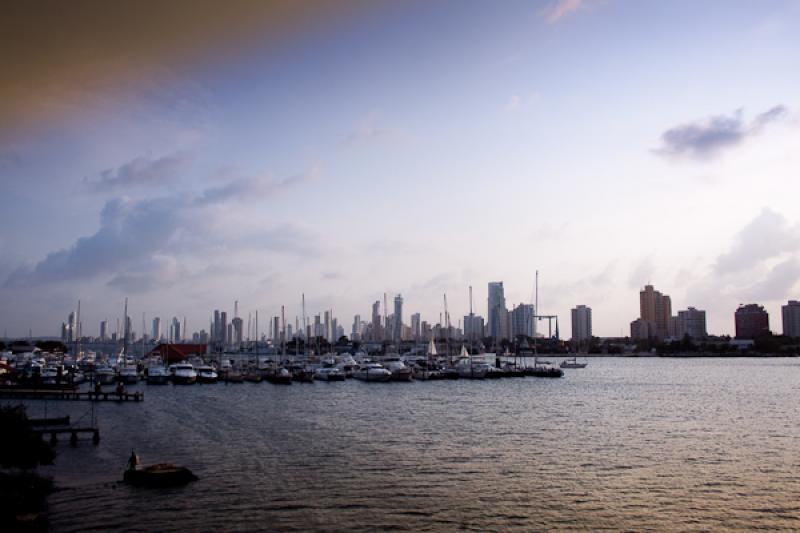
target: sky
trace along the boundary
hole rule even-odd
[[[98,335],[100,320],[120,318],[126,296],[133,319],[186,317],[189,332],[206,328],[214,308],[231,312],[238,299],[240,315],[277,316],[283,304],[290,324],[300,314],[303,293],[308,316],[331,308],[348,334],[355,313],[367,319],[373,301],[403,294],[405,322],[413,311],[437,323],[446,293],[452,322],[469,312],[469,286],[473,286],[475,312],[486,315],[488,281],[504,281],[507,306],[533,302],[535,271],[539,271],[539,313],[559,315],[562,336],[569,337],[569,310],[580,303],[592,307],[595,336],[626,335],[639,312],[638,291],[648,282],[672,298],[673,312],[691,306],[706,310],[710,334],[733,334],[733,313],[740,303],[760,303],[769,310],[771,330],[781,333],[780,305],[800,297],[800,219],[796,207],[800,176],[800,4],[794,1],[685,1],[563,0],[488,2],[231,2],[225,13],[185,0],[123,4],[83,0],[66,9],[61,2],[13,3],[0,24],[0,62],[6,66],[0,87],[0,326],[8,336],[55,335],[80,299],[84,334]]]

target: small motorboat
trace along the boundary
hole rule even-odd
[[[405,365],[403,362],[396,358],[384,360],[384,367],[391,372],[391,381],[412,381],[413,377],[412,369]]]
[[[159,487],[170,487],[183,485],[199,479],[188,468],[182,467],[167,463],[161,463],[142,468],[131,468],[125,471],[123,479],[125,483],[136,486],[161,488]]]
[[[292,384],[292,374],[285,368],[280,368],[267,374],[266,379],[268,382],[273,384],[290,385]]]
[[[353,377],[356,379],[369,382],[385,382],[391,380],[392,373],[381,365],[376,363],[365,363],[354,373]]]
[[[196,369],[197,375],[197,381],[200,383],[216,383],[218,380],[218,375],[212,366],[201,366]]]
[[[193,366],[187,363],[171,365],[170,369],[172,374],[172,379],[174,384],[194,384],[197,379],[197,374]]]
[[[146,373],[146,380],[147,384],[167,384],[169,380],[170,375],[167,369],[160,365],[155,365],[147,368]]]
[[[328,381],[345,381],[346,379],[344,372],[336,367],[326,367],[317,369],[315,375],[317,380]]]
[[[574,369],[578,369],[585,368],[588,363],[584,362],[578,362],[576,357],[571,358],[563,360],[560,364],[560,368]]]

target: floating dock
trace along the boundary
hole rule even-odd
[[[85,391],[42,389],[6,388],[0,388],[0,398],[25,399],[80,401],[78,400],[91,401],[106,401],[125,402],[129,401],[138,402],[145,400],[143,392],[125,392],[119,393],[115,391],[103,391],[99,392],[89,391]]]

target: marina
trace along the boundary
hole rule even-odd
[[[148,391],[146,403],[96,403],[102,440],[99,446],[58,442],[59,456],[54,466],[41,468],[63,489],[49,496],[51,530],[258,530],[266,523],[275,531],[472,530],[632,530],[687,531],[702,523],[705,530],[734,530],[746,525],[776,530],[795,529],[800,486],[793,469],[799,436],[790,397],[800,376],[796,358],[687,359],[680,362],[661,358],[592,358],[586,370],[568,371],[563,379],[454,380],[371,383],[355,380],[288,387],[259,383],[151,387],[142,382],[132,387]],[[132,447],[145,464],[167,462],[188,467],[200,480],[165,493],[144,491],[119,483]],[[76,402],[48,403],[48,416],[69,415],[76,421],[86,409]],[[44,401],[28,400],[29,416],[42,416]]]

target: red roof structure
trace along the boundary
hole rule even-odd
[[[171,364],[177,362],[182,361],[192,356],[199,356],[207,354],[207,344],[176,344],[162,343],[152,350],[149,355],[156,355],[161,356],[162,360],[167,364]]]

